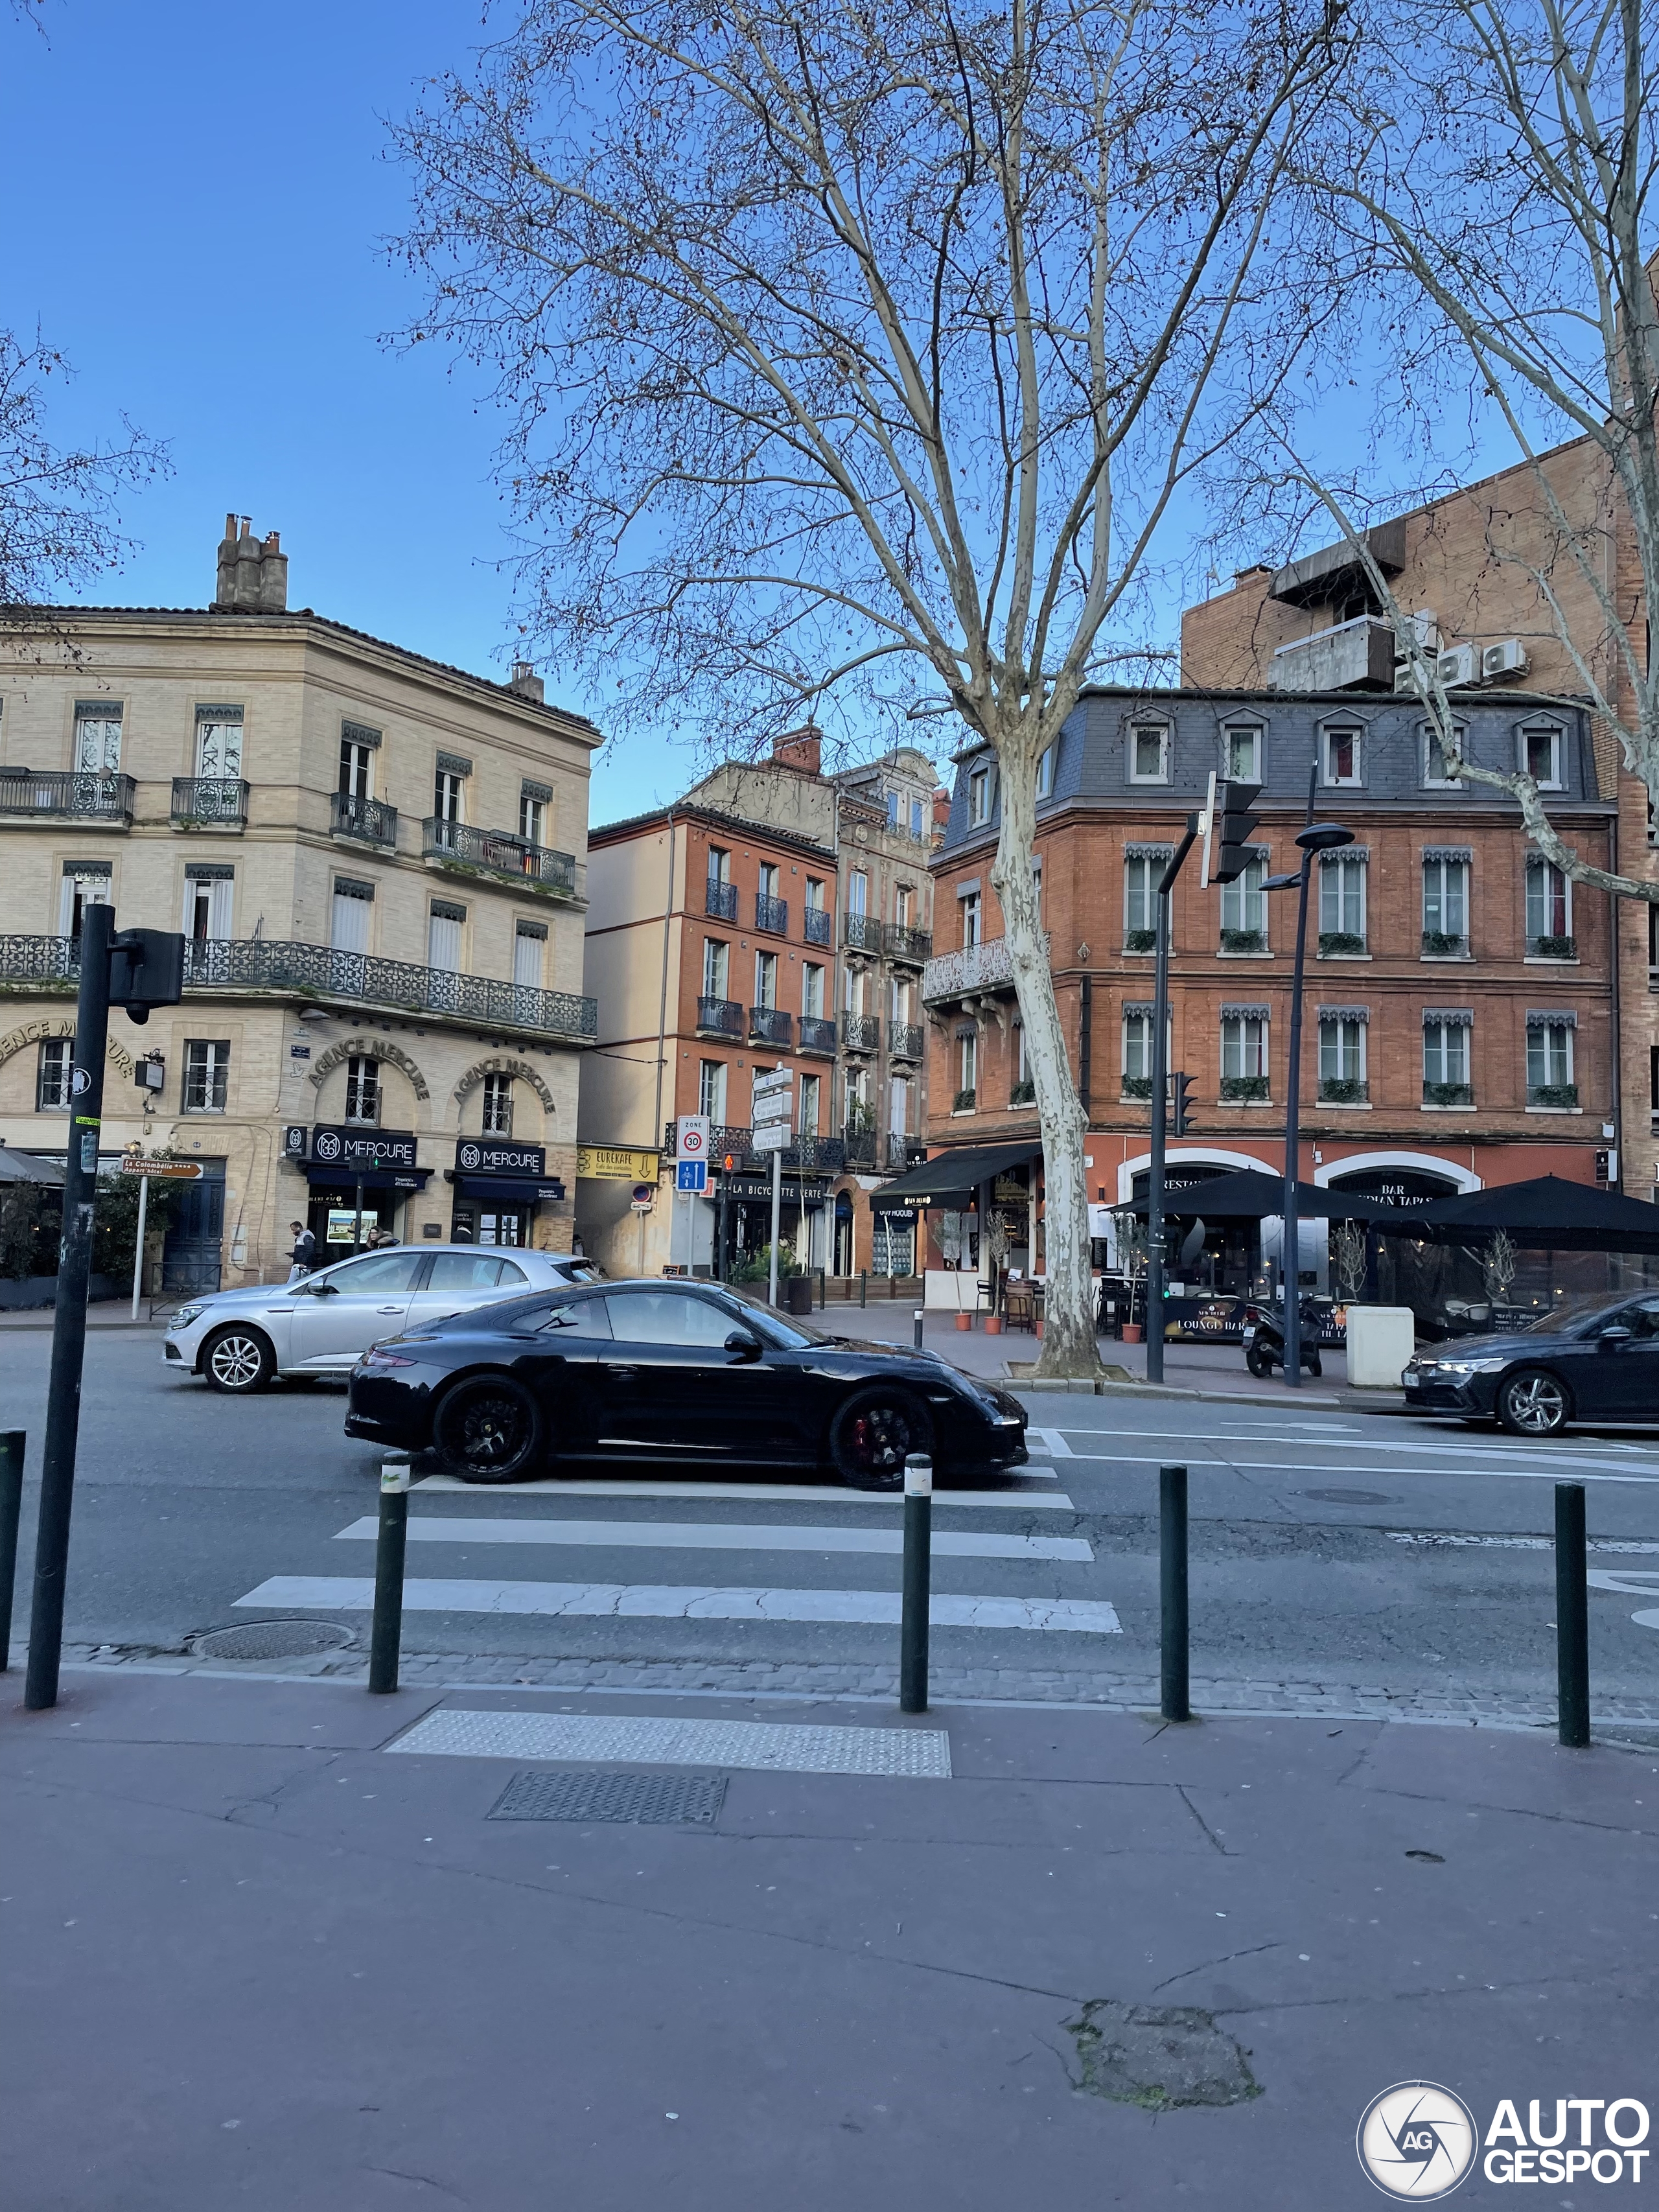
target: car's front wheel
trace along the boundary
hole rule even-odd
[[[933,1455],[933,1425],[923,1407],[908,1392],[878,1384],[857,1392],[840,1407],[831,1424],[828,1440],[830,1455],[835,1471],[851,1486],[874,1491],[895,1491],[902,1487],[906,1456],[915,1452]]]
[[[440,1403],[433,1425],[434,1445],[447,1466],[464,1480],[475,1483],[501,1483],[518,1480],[531,1470],[542,1455],[544,1426],[538,1401],[522,1384],[507,1376],[489,1376],[459,1383]]]
[[[240,1324],[230,1324],[215,1332],[204,1345],[201,1371],[210,1388],[225,1394],[246,1395],[267,1389],[276,1371],[274,1348],[260,1331]]]
[[[1564,1426],[1568,1414],[1567,1394],[1564,1386],[1554,1376],[1544,1370],[1522,1370],[1505,1379],[1498,1394],[1496,1408],[1500,1423],[1508,1432],[1520,1436],[1541,1437],[1556,1433]]]

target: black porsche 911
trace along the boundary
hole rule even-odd
[[[830,1467],[848,1483],[874,1490],[901,1487],[907,1453],[928,1452],[940,1474],[991,1474],[1024,1462],[1026,1415],[1013,1397],[925,1352],[826,1335],[723,1285],[652,1279],[536,1294],[455,1315],[372,1346],[351,1372],[347,1434],[414,1452],[434,1448],[459,1476],[480,1484],[526,1480],[568,1462],[617,1460]]]

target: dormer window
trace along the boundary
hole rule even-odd
[[[1562,789],[1562,731],[1553,724],[1535,724],[1524,726],[1520,733],[1520,765],[1522,772],[1532,779],[1541,791]]]
[[[1036,772],[1036,796],[1040,800],[1051,797],[1054,787],[1054,747],[1051,745],[1042,752],[1038,760]]]
[[[1328,787],[1357,786],[1362,782],[1361,732],[1358,728],[1340,726],[1326,727],[1322,732],[1322,782]]]
[[[1129,749],[1130,781],[1141,783],[1161,783],[1169,781],[1170,731],[1163,722],[1136,725],[1130,731]]]
[[[975,769],[969,780],[969,817],[970,826],[983,826],[990,823],[993,801],[993,777],[988,766]]]
[[[1256,726],[1242,725],[1227,727],[1223,733],[1223,773],[1230,780],[1253,782],[1261,781],[1261,730]]]

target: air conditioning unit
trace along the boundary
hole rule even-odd
[[[1480,653],[1480,676],[1486,680],[1527,673],[1530,665],[1528,655],[1522,641],[1517,638],[1509,638],[1483,647]]]
[[[1449,687],[1471,684],[1477,680],[1479,671],[1479,657],[1477,648],[1472,644],[1462,644],[1439,653],[1436,659],[1436,675],[1439,683]]]

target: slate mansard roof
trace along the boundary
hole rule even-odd
[[[1429,785],[1423,781],[1425,709],[1410,696],[1375,691],[1291,695],[1273,690],[1103,689],[1088,690],[1065,724],[1058,744],[1051,795],[1038,801],[1038,820],[1072,808],[1167,815],[1202,805],[1211,772],[1224,773],[1223,732],[1249,726],[1261,731],[1261,809],[1266,811],[1305,808],[1310,770],[1325,728],[1358,729],[1362,735],[1360,783],[1318,788],[1316,806],[1327,812],[1394,807],[1519,820],[1518,806],[1503,793],[1477,784]],[[1493,691],[1457,696],[1456,706],[1471,763],[1508,770],[1519,765],[1519,732],[1534,725],[1552,725],[1561,731],[1561,791],[1547,795],[1549,808],[1613,813],[1615,806],[1600,797],[1587,707],[1583,702],[1534,693]],[[987,842],[1000,827],[1000,799],[987,825],[969,826],[969,780],[990,756],[981,749],[958,754],[949,827],[933,864],[947,863],[957,848]],[[1170,731],[1169,781],[1158,782],[1131,780],[1132,731],[1152,722]]]

